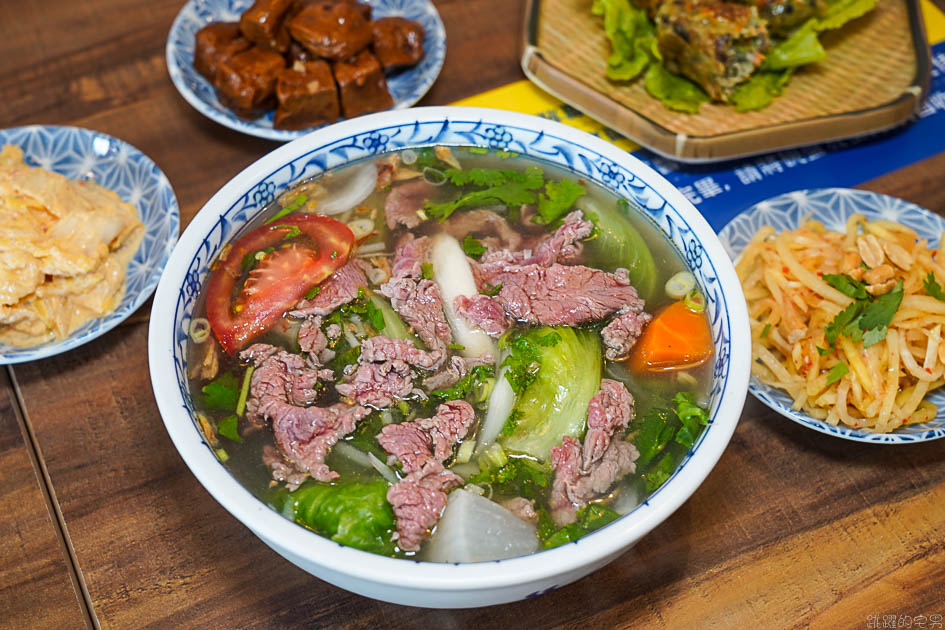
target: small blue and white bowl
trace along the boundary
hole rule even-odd
[[[861,214],[868,220],[884,220],[896,222],[911,228],[933,248],[945,230],[945,218],[909,202],[871,191],[841,188],[825,188],[794,191],[782,194],[755,204],[732,219],[719,233],[719,237],[732,259],[736,260],[758,230],[765,226],[772,226],[779,232],[797,229],[803,221],[810,219],[819,221],[829,230],[843,232],[849,217],[854,214]],[[832,425],[793,408],[793,400],[787,392],[763,383],[757,377],[751,376],[748,390],[761,402],[779,414],[810,429],[842,439],[879,444],[914,444],[945,437],[945,391],[939,388],[926,397],[939,408],[936,417],[925,423],[904,426],[887,433],[879,433],[853,428],[842,424]]]
[[[52,171],[74,180],[93,181],[116,192],[123,200],[134,205],[146,230],[141,243],[126,271],[126,289],[122,300],[112,312],[100,318],[89,321],[65,339],[30,347],[22,347],[0,344],[0,364],[12,364],[45,358],[73,349],[106,333],[135,312],[152,294],[176,241],[179,230],[179,214],[178,203],[168,179],[151,159],[129,144],[101,132],[75,127],[34,125],[0,130],[0,146],[11,144],[20,147],[28,164]]]
[[[735,428],[746,396],[750,357],[750,337],[744,297],[733,266],[712,229],[684,196],[651,168],[611,144],[574,128],[538,117],[481,108],[441,107],[384,112],[331,125],[275,150],[241,172],[214,195],[188,226],[173,254],[156,293],[154,309],[166,316],[150,320],[149,353],[152,384],[167,430],[185,462],[215,499],[273,549],[305,570],[333,584],[373,598],[409,605],[452,608],[490,605],[536,596],[574,581],[613,560],[667,518],[689,498],[718,461]],[[385,151],[436,145],[475,146],[506,150],[568,168],[580,177],[600,183],[641,207],[682,253],[706,298],[715,346],[714,383],[710,396],[710,424],[669,481],[643,503],[613,523],[573,543],[527,556],[492,562],[460,564],[437,564],[385,557],[342,546],[288,521],[253,496],[222,467],[195,425],[186,374],[187,332],[198,292],[207,277],[208,267],[231,237],[263,210],[268,202],[299,180]]]
[[[173,23],[166,46],[166,61],[169,74],[178,92],[200,113],[218,123],[240,132],[272,140],[285,141],[296,139],[308,133],[311,129],[287,130],[273,128],[273,111],[253,120],[247,120],[238,116],[231,110],[220,103],[213,85],[194,68],[194,36],[197,31],[211,22],[239,20],[241,14],[252,4],[252,0],[190,0],[181,10]],[[434,83],[444,63],[446,51],[446,37],[444,25],[435,7],[430,0],[363,0],[372,6],[372,17],[403,17],[420,23],[424,29],[424,56],[417,65],[387,77],[388,88],[394,101],[394,109],[407,108],[418,102]]]

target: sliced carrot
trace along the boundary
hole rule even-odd
[[[647,326],[636,345],[630,358],[630,366],[636,372],[686,369],[701,364],[712,356],[714,349],[710,326],[704,313],[691,310],[683,301],[678,301],[661,310]]]

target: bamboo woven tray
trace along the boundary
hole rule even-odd
[[[918,0],[879,0],[875,10],[835,31],[824,33],[821,40],[828,53],[826,61],[803,68],[793,76],[782,95],[762,111],[739,113],[732,105],[704,104],[697,115],[673,112],[647,94],[641,80],[626,84],[611,83],[605,76],[605,64],[611,50],[600,17],[590,14],[591,0],[528,0],[522,68],[529,79],[571,105],[657,153],[683,162],[710,162],[874,133],[902,124],[916,113],[929,84],[930,59]]]

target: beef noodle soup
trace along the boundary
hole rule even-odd
[[[391,153],[301,182],[283,195],[224,249],[201,293],[189,333],[188,360],[191,396],[204,437],[230,472],[262,500],[289,519],[342,544],[384,555],[442,562],[475,562],[518,556],[565,544],[614,521],[659,488],[673,473],[706,426],[713,346],[703,298],[674,247],[646,216],[605,189],[543,162],[485,149],[435,147]]]

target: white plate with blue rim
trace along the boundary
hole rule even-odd
[[[273,124],[273,110],[254,120],[243,119],[221,104],[211,83],[194,68],[194,36],[199,29],[212,22],[225,21],[229,22],[238,21],[242,12],[251,6],[253,0],[189,0],[179,13],[172,26],[166,47],[166,63],[173,83],[184,98],[199,112],[218,123],[240,132],[276,141],[289,141],[308,134],[313,128],[294,130],[274,129]],[[407,108],[418,102],[434,83],[443,65],[446,49],[446,33],[440,16],[430,0],[363,0],[372,6],[372,18],[391,17],[402,17],[421,23],[425,32],[423,44],[424,56],[417,65],[387,77],[388,88],[394,101],[393,109]]]
[[[923,208],[900,199],[869,191],[839,188],[827,188],[795,191],[777,196],[755,204],[732,219],[719,233],[719,238],[731,258],[735,260],[760,227],[769,225],[780,231],[795,229],[807,218],[819,221],[828,229],[843,232],[848,217],[855,213],[861,214],[869,220],[881,219],[898,222],[915,230],[922,239],[933,246],[938,243],[940,235],[945,229],[945,219]],[[917,443],[945,437],[945,388],[940,388],[926,397],[938,407],[938,415],[930,422],[900,427],[890,433],[874,433],[841,425],[835,426],[792,408],[792,398],[784,391],[764,384],[753,375],[750,380],[749,390],[757,399],[776,412],[804,426],[829,435],[862,442],[889,444]]]
[[[126,272],[126,288],[123,298],[115,310],[105,316],[88,322],[63,340],[30,347],[22,347],[0,344],[0,364],[18,363],[44,358],[65,352],[90,341],[109,331],[135,312],[152,294],[178,237],[179,229],[179,207],[169,180],[152,160],[130,144],[103,133],[76,127],[34,125],[0,130],[0,146],[11,144],[20,147],[28,164],[58,173],[74,180],[93,181],[116,192],[122,199],[135,207],[146,229],[142,241]]]

